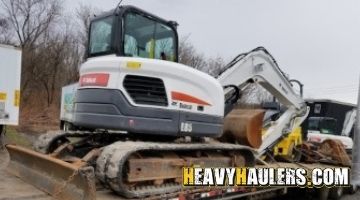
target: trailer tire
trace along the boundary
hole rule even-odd
[[[321,187],[323,188],[318,188],[317,191],[317,195],[319,200],[328,200],[329,195],[330,191],[329,188],[325,187]]]
[[[354,185],[350,185],[350,186],[347,190],[348,193],[351,194],[355,194],[359,188],[357,187],[359,186]]]
[[[340,200],[343,195],[344,191],[345,190],[341,187],[334,187],[330,189],[330,193],[329,194],[331,199],[336,200]]]

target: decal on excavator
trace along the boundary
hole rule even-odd
[[[128,61],[127,64],[127,68],[132,69],[140,69],[141,67],[141,63],[139,62],[132,61]]]
[[[101,73],[95,73],[91,74],[86,74],[80,77],[80,86],[99,86],[106,87],[108,83],[109,78],[109,74]]]
[[[183,122],[182,121],[181,125],[180,129],[181,127],[181,132],[192,132],[192,123]]]
[[[173,100],[181,101],[185,102],[192,103],[196,104],[201,105],[211,106],[211,104],[203,100],[193,96],[180,92],[172,91],[171,94]]]

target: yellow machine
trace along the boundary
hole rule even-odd
[[[273,152],[274,156],[279,156],[288,160],[294,161],[298,161],[300,159],[300,155],[299,152],[296,151],[296,147],[302,144],[303,140],[302,139],[302,129],[301,127],[297,127],[294,131],[291,132],[288,136],[284,138],[274,147]]]
[[[288,131],[288,134],[284,134],[281,140],[280,140],[273,146],[272,153],[273,156],[281,160],[296,161],[300,160],[301,155],[299,151],[296,151],[296,147],[299,147],[303,142],[301,125],[302,121],[297,121],[296,125],[295,125]],[[274,101],[272,102],[264,102],[262,106],[265,110],[265,115],[263,120],[262,137],[264,137],[265,133],[275,122],[281,113],[281,108],[280,103]]]

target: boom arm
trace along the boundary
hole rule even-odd
[[[262,46],[244,54],[241,54],[231,62],[228,66],[217,78],[224,88],[225,96],[229,94],[231,91],[228,86],[230,85],[238,87],[241,91],[250,83],[258,83],[278,99],[280,103],[287,107],[287,110],[282,114],[278,120],[273,123],[263,136],[263,141],[258,150],[259,154],[265,153],[267,149],[273,147],[277,141],[297,127],[304,121],[308,114],[309,110],[304,101],[300,96],[295,93],[290,83],[278,66],[273,57]]]

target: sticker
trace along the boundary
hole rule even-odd
[[[15,90],[14,97],[14,105],[15,107],[19,107],[20,103],[20,90]]]
[[[7,97],[7,94],[5,93],[1,93],[0,91],[0,100],[6,101]]]
[[[132,69],[140,69],[141,67],[141,63],[140,62],[130,61],[128,62],[127,63],[127,68]]]
[[[181,125],[180,128],[181,132],[192,132],[193,128],[192,123],[182,122],[181,121]]]
[[[192,103],[205,106],[211,106],[211,104],[203,100],[198,98],[181,92],[173,91],[171,92],[172,100],[173,100],[185,102]]]
[[[182,103],[181,102],[179,107],[182,109],[186,109],[191,110],[192,109],[192,105]]]

